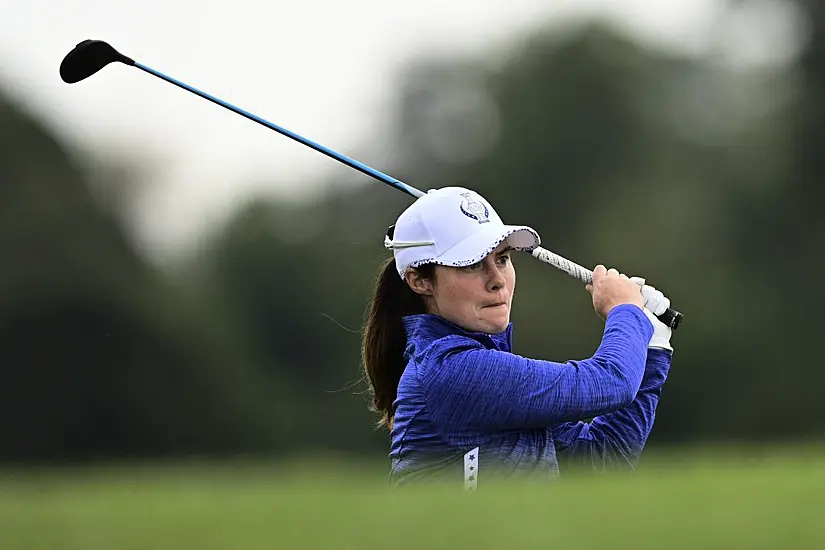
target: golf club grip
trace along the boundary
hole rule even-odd
[[[575,278],[584,284],[589,284],[592,280],[592,271],[544,248],[540,247],[536,247],[532,253],[534,257],[542,261],[551,265]],[[656,316],[660,321],[675,331],[681,323],[683,315],[679,312],[669,308],[665,312]]]

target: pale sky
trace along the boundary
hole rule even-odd
[[[573,15],[603,13],[650,44],[687,51],[703,51],[718,4],[718,0],[419,0],[412,2],[369,0],[198,1],[0,0],[0,83],[59,134],[82,149],[103,152],[114,149],[140,152],[163,160],[151,177],[154,191],[134,212],[142,240],[153,250],[166,253],[191,240],[211,220],[220,221],[235,202],[251,192],[288,193],[295,190],[273,186],[272,182],[306,182],[305,191],[321,176],[351,169],[276,133],[136,69],[115,64],[79,84],[62,83],[57,70],[64,55],[85,38],[105,40],[133,59],[384,172],[393,153],[380,147],[402,62],[423,53],[443,53],[450,56],[493,50],[521,31],[552,22],[561,24]],[[255,185],[266,180],[268,189]]]

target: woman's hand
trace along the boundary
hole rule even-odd
[[[586,286],[586,290],[591,294],[594,308],[601,318],[605,319],[611,310],[618,305],[625,304],[634,304],[644,310],[644,299],[641,292],[641,288],[638,284],[616,270],[612,268],[608,270],[602,265],[597,265],[593,271],[592,282]]]

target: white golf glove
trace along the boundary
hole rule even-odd
[[[631,277],[630,279],[641,287],[641,292],[645,302],[645,307],[656,315],[660,315],[666,311],[670,306],[670,300],[664,296],[662,292],[651,286],[645,284],[645,279],[638,277]]]
[[[654,327],[654,333],[648,347],[665,349],[673,351],[670,341],[672,333],[672,329],[660,321],[656,316],[665,312],[670,307],[670,300],[660,291],[651,286],[645,284],[645,279],[638,277],[629,278],[641,286],[641,292],[645,302],[644,310]]]

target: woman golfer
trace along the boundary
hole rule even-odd
[[[558,458],[567,456],[594,468],[633,467],[647,440],[672,356],[671,331],[646,308],[640,285],[614,270],[596,266],[591,284],[587,285],[595,311],[606,321],[602,341],[591,358],[562,362],[520,356],[512,351],[510,313],[516,277],[510,256],[513,250],[530,251],[541,243],[538,234],[530,227],[505,225],[488,202],[469,189],[449,187],[428,192],[402,213],[384,242],[395,253],[379,274],[363,334],[363,362],[372,395],[372,409],[380,415],[379,423],[390,431],[391,484],[401,485],[423,480],[454,481],[472,490],[482,480],[505,477],[553,478],[559,474]],[[647,300],[668,300],[652,288]]]

